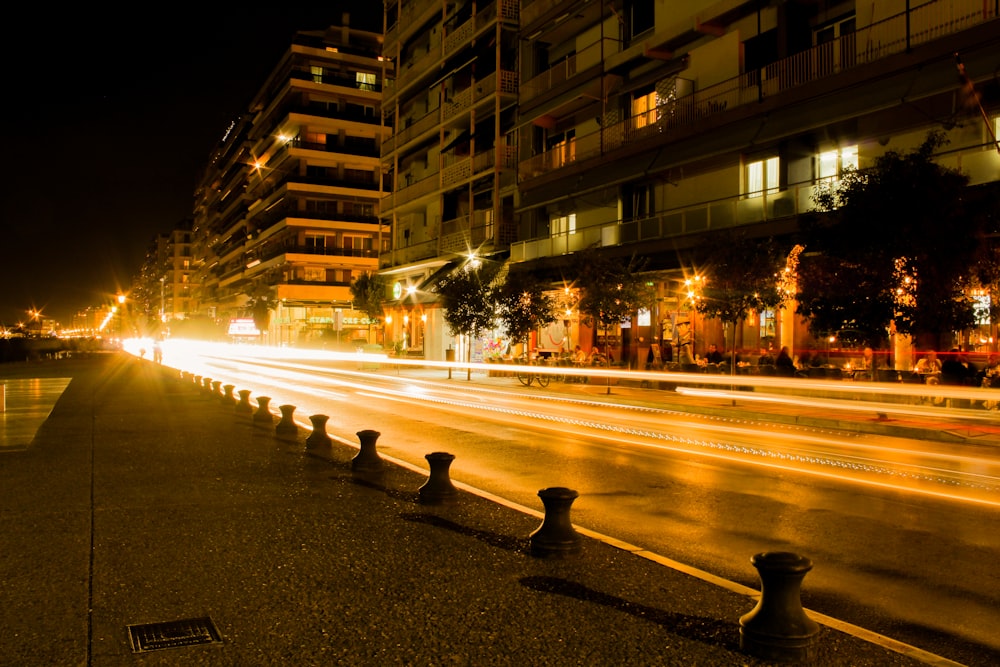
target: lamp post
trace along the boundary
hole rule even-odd
[[[159,318],[161,325],[165,322],[165,284],[166,276],[162,276],[159,280],[161,285],[161,303],[160,307]]]
[[[119,293],[117,296],[118,308],[117,307],[118,315],[118,336],[120,342],[123,338],[124,308],[126,298],[124,294]]]

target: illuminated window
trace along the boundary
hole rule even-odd
[[[317,83],[323,83],[323,67],[319,66],[310,66],[310,72],[312,76],[313,81]]]
[[[816,158],[816,172],[817,180],[828,180],[833,182],[841,178],[847,169],[858,169],[858,148],[856,144],[821,153]]]
[[[559,135],[549,137],[549,154],[551,157],[553,167],[560,167],[575,161],[575,130],[571,130]]]
[[[757,161],[747,164],[746,171],[746,196],[752,198],[761,196],[766,193],[771,194],[778,192],[779,180],[779,157],[775,157],[765,160]]]
[[[375,91],[376,87],[376,75],[372,73],[356,72],[356,80],[358,88],[362,90]]]
[[[550,227],[552,231],[552,234],[570,234],[576,231],[576,213],[572,213],[566,216],[555,217],[551,219]]]
[[[632,115],[635,119],[635,124],[636,128],[641,128],[655,123],[657,119],[657,96],[655,91],[648,94],[634,98],[632,104]]]
[[[326,278],[326,269],[322,267],[304,267],[304,280],[312,282],[325,282]]]

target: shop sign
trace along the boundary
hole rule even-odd
[[[232,336],[259,336],[260,332],[252,318],[234,318],[229,320],[228,334]]]

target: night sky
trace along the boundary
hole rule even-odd
[[[19,4],[18,19],[3,22],[0,69],[5,90],[2,110],[4,147],[0,199],[0,324],[11,325],[26,319],[28,310],[36,307],[68,327],[77,309],[109,303],[116,291],[127,289],[156,233],[167,232],[192,213],[194,188],[212,150],[233,118],[244,110],[291,41],[295,30],[320,30],[340,22],[343,11],[351,11],[350,25],[381,32],[381,2],[358,3],[330,1],[309,3],[271,3],[268,9],[237,3],[182,13],[172,5],[145,5],[133,11],[126,6],[71,5],[69,10],[34,2],[35,10]]]

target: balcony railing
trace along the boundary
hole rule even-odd
[[[435,109],[416,120],[403,120],[404,127],[397,132],[396,136],[389,138],[383,142],[382,147],[383,154],[387,154],[392,151],[400,149],[408,142],[426,132],[436,127],[440,120],[440,109]]]
[[[502,94],[516,95],[518,90],[516,72],[501,70],[498,77],[496,71],[477,81],[467,88],[454,94],[451,100],[447,101],[444,106],[443,115],[444,120],[451,118],[474,105],[478,102],[492,96],[498,89]]]
[[[552,67],[536,76],[522,83],[521,88],[521,102],[523,103],[543,93],[563,84],[579,73],[590,67],[601,64],[602,60],[609,55],[620,51],[620,45],[618,41],[610,38],[603,38],[561,61]]]
[[[570,156],[562,146],[522,161],[519,166],[519,179],[525,180],[559,169],[573,162],[587,159],[687,127],[709,116],[715,116],[853,68],[861,67],[911,47],[997,18],[997,5],[979,0],[954,0],[950,2],[932,2],[911,10],[908,15],[900,14],[829,42],[812,48],[738,77],[668,101],[652,111],[639,114],[590,134],[577,137],[575,151]],[[577,71],[579,64],[567,62],[525,83],[522,87],[522,101],[561,82]]]

